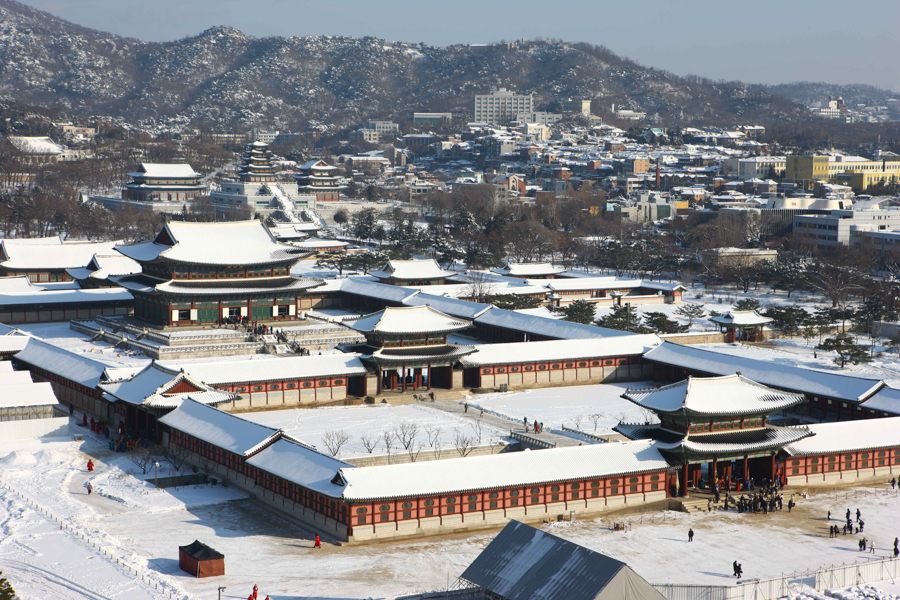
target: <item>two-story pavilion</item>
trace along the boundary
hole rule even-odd
[[[217,223],[173,222],[166,225],[153,241],[116,248],[119,252],[141,264],[142,274],[111,278],[119,285],[131,291],[135,298],[135,317],[156,326],[174,326],[208,324],[246,320],[255,321],[293,320],[297,318],[300,297],[307,290],[322,284],[321,280],[291,276],[290,271],[292,265],[309,254],[290,245],[277,242],[260,221],[248,221]]]
[[[443,269],[434,259],[411,259],[409,260],[389,260],[381,269],[369,272],[369,274],[379,279],[381,283],[402,286],[413,286],[442,285],[446,283],[446,279],[457,273]]]
[[[365,335],[368,344],[360,351],[367,355],[363,360],[374,366],[378,373],[377,382],[377,393],[381,394],[384,389],[406,391],[409,386],[415,389],[424,386],[430,390],[433,385],[445,388],[460,387],[453,384],[454,373],[453,366],[460,358],[477,351],[474,347],[456,345],[447,342],[447,335],[472,327],[472,321],[445,314],[426,305],[411,307],[389,307],[345,324]],[[457,371],[457,376],[461,384],[462,371]]]
[[[121,193],[122,199],[146,202],[193,202],[198,197],[206,193],[207,189],[201,182],[202,175],[194,171],[190,164],[182,163],[176,164],[142,163],[136,171],[128,174],[133,180],[125,184]]]
[[[615,429],[631,439],[654,439],[660,442],[659,449],[675,464],[680,463],[679,486],[681,495],[687,495],[688,487],[696,487],[701,476],[702,463],[712,463],[708,473],[709,478],[728,478],[742,485],[752,476],[772,478],[783,471],[776,463],[776,455],[786,446],[813,434],[805,427],[777,427],[766,423],[772,414],[786,410],[804,402],[803,394],[780,391],[750,380],[738,374],[707,378],[690,377],[680,382],[653,389],[629,389],[621,396],[658,416],[659,424],[620,424]]]

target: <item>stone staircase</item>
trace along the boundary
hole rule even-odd
[[[708,501],[714,498],[712,494],[703,492],[698,490],[691,490],[688,497],[674,499],[680,504],[683,511],[692,514],[708,511]],[[717,511],[724,510],[724,503],[712,503],[712,510]]]

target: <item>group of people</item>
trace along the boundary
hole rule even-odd
[[[252,592],[248,597],[248,600],[258,600],[258,585],[254,584]],[[265,600],[270,600],[269,596],[265,596]]]
[[[739,514],[747,512],[768,514],[777,510],[783,510],[783,495],[766,490],[766,493],[762,492],[745,497],[743,494],[736,502]],[[788,503],[789,513],[795,505],[793,498],[790,498]]]
[[[534,433],[542,433],[543,429],[543,422],[538,422],[535,418],[533,425],[533,429]],[[527,417],[524,417],[523,420],[525,431],[526,433],[529,432],[529,421]]]
[[[733,573],[735,577],[740,578],[741,578],[743,574],[742,569],[742,565],[740,564],[736,561],[734,561],[733,564]]]

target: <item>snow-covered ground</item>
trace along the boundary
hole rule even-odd
[[[485,412],[504,417],[521,424],[526,416],[532,424],[536,418],[546,428],[560,429],[563,425],[590,433],[604,434],[610,433],[612,427],[621,421],[632,422],[645,421],[644,413],[633,403],[620,397],[627,388],[656,387],[653,382],[629,382],[620,383],[536,389],[515,392],[478,395],[469,399],[469,406],[477,409],[484,408]],[[599,415],[595,428],[593,415]]]
[[[456,428],[469,437],[477,435],[472,425],[472,420],[422,404],[397,405],[378,404],[371,406],[353,406],[313,409],[294,409],[247,413],[240,416],[254,422],[281,429],[302,440],[317,447],[320,451],[327,452],[323,437],[328,430],[346,432],[352,439],[339,453],[338,458],[351,458],[367,456],[386,455],[387,451],[382,438],[383,432],[397,432],[403,423],[413,423],[419,427],[414,443],[427,452],[435,447],[430,443],[428,432],[432,432],[432,440],[438,440],[444,450],[452,450]],[[484,423],[480,445],[495,444],[502,440],[505,433]],[[364,447],[362,437],[368,435],[379,441],[371,454]],[[398,440],[393,443],[391,452],[395,454],[405,452]]]

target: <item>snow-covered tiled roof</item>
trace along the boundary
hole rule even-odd
[[[473,324],[469,321],[448,315],[428,306],[406,306],[402,307],[388,307],[380,311],[366,315],[356,320],[344,322],[347,326],[364,333],[369,332],[390,335],[419,334],[439,333],[457,331],[468,328]]]
[[[563,360],[589,359],[610,356],[627,356],[640,355],[661,342],[655,334],[647,334],[603,339],[585,339],[485,344],[477,345],[478,352],[460,359],[464,366],[480,366],[500,364],[509,364]]]
[[[773,319],[759,315],[756,310],[739,311],[733,310],[728,312],[720,317],[710,317],[709,320],[713,322],[725,325],[746,326],[750,326],[763,325],[773,321]]]
[[[342,281],[339,291],[347,293],[390,301],[401,302],[421,292],[418,289],[384,284],[367,279],[354,277],[350,277]]]
[[[277,433],[275,429],[258,424],[191,399],[186,399],[176,409],[160,418],[160,422],[174,429],[239,455],[243,456]]]
[[[56,270],[83,267],[89,263],[95,254],[109,254],[114,253],[114,247],[123,242],[119,241],[111,242],[74,243],[58,244],[3,244],[3,254],[8,258],[0,262],[0,266],[13,270],[51,269]]]
[[[861,403],[861,408],[875,411],[879,411],[896,415],[900,415],[900,389],[886,386],[882,388],[876,393]]]
[[[352,501],[371,501],[382,499],[455,493],[600,477],[667,470],[670,465],[651,440],[608,444],[595,444],[535,451],[503,453],[491,455],[340,470],[347,484],[342,498]]]
[[[870,449],[895,447],[900,446],[900,417],[882,418],[807,425],[814,435],[785,447],[785,452],[792,456],[836,453]]]
[[[566,269],[563,267],[555,266],[550,263],[523,263],[507,262],[503,267],[491,270],[496,273],[516,277],[539,277],[543,275],[549,275],[563,273]]]
[[[467,319],[472,319],[491,309],[491,305],[479,303],[453,298],[448,298],[423,292],[407,298],[402,303],[409,306],[428,306],[446,314]]]
[[[237,394],[215,390],[179,371],[160,365],[154,361],[127,379],[99,384],[99,388],[117,399],[131,404],[164,408],[177,406],[185,398],[190,397],[194,400],[206,404],[215,404],[237,399]],[[183,382],[187,383],[190,390],[179,393],[170,393],[170,390]]]
[[[92,389],[98,384],[106,366],[105,364],[87,357],[76,354],[35,338],[30,338],[25,348],[16,354],[13,358],[16,362],[20,361],[32,366],[38,367],[44,370]]]
[[[530,334],[535,334],[560,339],[594,339],[629,336],[634,334],[627,332],[533,315],[523,314],[518,312],[494,308],[475,318],[476,323],[514,330]]]
[[[264,224],[256,220],[244,221],[207,223],[171,221],[154,241],[118,247],[119,252],[139,262],[147,262],[162,258],[179,262],[203,264],[249,265],[300,260],[306,254],[300,249],[276,241]],[[164,237],[170,238],[175,244],[163,243]]]
[[[355,466],[283,437],[248,459],[247,464],[314,491],[333,497],[340,497],[344,489],[344,485],[331,482],[342,468],[346,473],[356,468]]]
[[[28,154],[53,155],[58,155],[64,153],[64,148],[52,141],[49,137],[43,136],[9,136],[7,139],[21,152]]]
[[[49,382],[32,383],[4,385],[0,394],[0,408],[8,408],[34,406],[59,405],[59,403],[54,393],[52,386]]]
[[[727,456],[744,455],[750,453],[776,450],[790,444],[795,443],[811,436],[811,431],[805,427],[769,427],[756,429],[740,430],[726,433],[702,435],[690,435],[678,442],[668,444],[660,442],[658,448],[666,453],[700,456]]]
[[[869,397],[884,385],[882,381],[820,371],[749,358],[730,355],[708,350],[665,341],[645,354],[645,359],[655,362],[713,375],[729,375],[739,372],[748,379],[771,387],[854,402],[858,402]]]
[[[275,381],[295,378],[299,379],[332,376],[349,376],[366,374],[367,370],[356,353],[335,353],[337,354],[310,356],[294,356],[261,360],[214,361],[201,363],[187,363],[182,366],[191,377],[208,385],[224,385],[237,383]],[[176,363],[165,363],[168,368],[174,367]]]
[[[190,164],[186,163],[142,163],[137,172],[127,174],[131,177],[159,178],[184,179],[196,178],[201,177],[201,174],[195,172]]]
[[[628,289],[643,288],[666,291],[683,290],[687,289],[682,284],[630,279],[622,279],[615,277],[575,277],[577,278],[548,280],[543,284],[547,288],[554,291],[575,290],[620,289]],[[528,278],[526,282],[537,284],[538,280]]]
[[[80,289],[45,289],[41,286],[32,286],[29,291],[18,293],[8,293],[0,292],[0,306],[30,305],[34,304],[51,305],[97,302],[130,301],[134,298],[128,291],[116,288]]]
[[[770,414],[804,402],[803,394],[786,392],[771,388],[748,379],[738,374],[716,377],[689,377],[683,381],[652,389],[629,389],[621,396],[639,405],[655,412],[670,413],[692,413],[700,415],[737,415]]]
[[[389,260],[381,270],[377,271],[370,271],[371,275],[383,279],[389,278],[401,280],[421,280],[445,278],[456,273],[452,271],[447,271],[441,268],[434,259],[412,259],[408,260]]]
[[[173,280],[164,282],[141,275],[117,277],[111,278],[115,283],[129,290],[148,293],[155,291],[175,295],[183,294],[198,295],[211,295],[215,296],[231,293],[266,292],[274,294],[279,293],[304,290],[319,286],[323,280],[303,277],[296,277],[237,279],[232,279],[205,281],[200,280],[196,281]]]
[[[20,371],[7,371],[0,373],[0,385],[5,389],[6,386],[15,385],[25,385],[33,383],[31,372],[26,370],[22,370]]]

